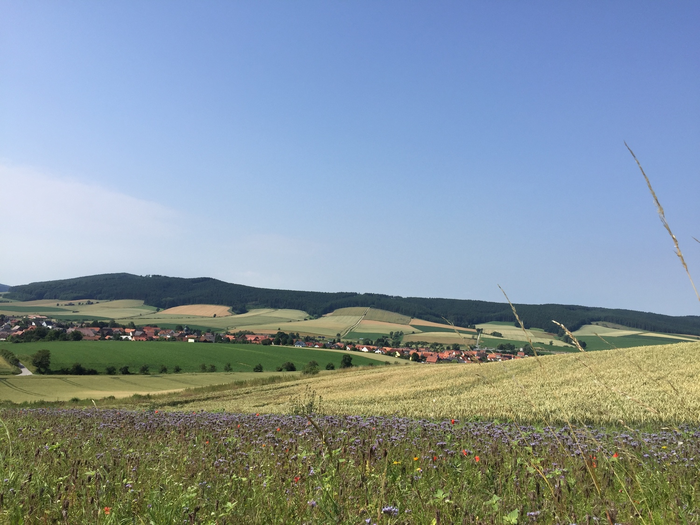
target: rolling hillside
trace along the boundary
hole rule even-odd
[[[346,292],[331,293],[265,289],[228,283],[210,278],[185,279],[160,276],[142,276],[120,273],[36,283],[12,287],[6,298],[25,301],[36,300],[75,301],[80,299],[113,300],[124,299],[141,300],[147,305],[163,309],[192,304],[210,304],[230,307],[233,313],[243,313],[253,308],[287,309],[304,311],[316,317],[347,307],[372,307],[408,317],[443,323],[445,319],[459,327],[491,322],[513,322],[513,314],[508,304],[482,301],[449,299],[404,297]],[[515,304],[520,316],[528,328],[538,328],[548,331],[557,331],[550,320],[555,319],[573,330],[595,322],[606,322],[646,331],[700,335],[700,316],[686,316],[678,317],[628,310],[552,304],[537,305]]]

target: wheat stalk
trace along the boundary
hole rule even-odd
[[[688,268],[676,237],[673,233],[665,217],[664,209],[660,203],[647,175],[644,171],[638,159],[627,143],[625,141],[625,145],[631,154],[638,166],[647,184],[649,190],[653,198],[657,208],[657,212],[664,227],[671,237],[674,244],[676,254],[679,258],[687,274],[697,298],[700,302],[700,296]],[[695,241],[700,242],[696,238]]]

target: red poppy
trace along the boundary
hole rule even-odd
[[[433,461],[437,461],[438,457],[437,456],[433,456]]]
[[[468,455],[466,450],[463,449],[462,452],[463,455],[466,456]]]
[[[456,421],[455,419],[451,419],[451,424],[454,425]]]
[[[296,483],[299,482],[300,478],[301,480],[300,476],[296,476],[294,479],[295,484]]]
[[[104,507],[104,512],[107,516],[108,515],[111,513],[111,507]]]
[[[618,458],[618,454],[619,453],[615,452],[612,457],[614,458]]]
[[[475,461],[478,462],[480,461],[480,457],[479,456],[475,456]]]

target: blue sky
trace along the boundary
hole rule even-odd
[[[693,272],[700,279],[700,217],[700,31],[700,4],[693,2],[357,2],[0,1],[0,220],[7,240],[0,263],[0,282],[8,285],[109,272],[213,277],[250,286],[503,301],[499,283],[514,302],[580,304],[697,316],[700,306],[655,212],[651,196],[623,141],[634,149],[650,177]]]

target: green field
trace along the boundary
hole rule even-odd
[[[17,344],[7,343],[0,343],[0,348],[6,348],[14,352],[26,366],[32,369],[29,356],[44,348],[51,352],[51,369],[69,368],[76,363],[80,363],[86,368],[93,368],[103,374],[107,366],[114,366],[118,369],[123,366],[129,366],[131,373],[137,373],[143,365],[149,365],[151,373],[159,372],[161,365],[166,365],[171,372],[176,365],[181,367],[183,372],[199,372],[201,364],[216,366],[218,372],[222,372],[227,362],[231,364],[233,371],[250,373],[257,364],[262,364],[264,371],[272,371],[287,361],[293,362],[299,371],[310,361],[315,360],[324,368],[330,361],[338,369],[344,352],[316,349],[257,345],[188,343],[184,342],[72,341],[55,341]],[[370,356],[352,352],[353,364],[360,366],[370,365],[384,360],[399,361],[385,356]]]

